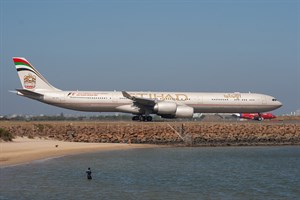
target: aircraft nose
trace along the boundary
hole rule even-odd
[[[279,101],[278,100],[276,104],[277,108],[283,107],[282,106],[283,104]]]

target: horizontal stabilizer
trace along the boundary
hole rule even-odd
[[[35,92],[24,89],[16,89],[16,91],[17,91],[23,95],[25,96],[39,98],[41,98],[45,95]]]

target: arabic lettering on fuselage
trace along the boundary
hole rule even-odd
[[[230,94],[226,94],[225,93],[224,98],[234,98],[238,99],[241,98],[241,94],[239,93],[228,93]]]

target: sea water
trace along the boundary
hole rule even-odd
[[[176,147],[139,149],[112,151],[67,156],[59,158],[37,161],[27,164],[11,167],[0,168],[0,199],[133,199],[264,199],[300,199],[300,146],[291,146],[289,147],[200,147],[186,148]],[[87,180],[85,172],[89,166],[92,171],[93,180]]]

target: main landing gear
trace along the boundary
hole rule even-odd
[[[258,117],[255,118],[256,120],[261,121],[264,119],[261,114],[262,113],[258,113]]]
[[[152,121],[152,117],[151,116],[147,116],[140,115],[136,116],[133,116],[132,119],[134,121]]]

